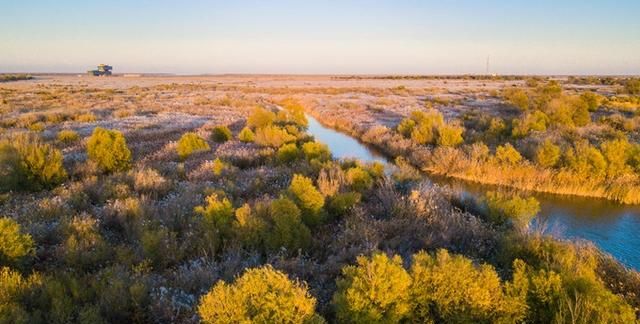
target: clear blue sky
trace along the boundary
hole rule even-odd
[[[414,1],[199,1],[192,0],[174,1],[0,0],[0,72],[82,72],[101,62],[112,64],[118,72],[237,73],[484,73],[486,60],[490,55],[490,71],[494,73],[560,74],[640,74],[640,0],[543,0],[539,1],[503,0],[477,1],[464,0]]]

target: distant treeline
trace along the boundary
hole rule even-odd
[[[27,74],[2,74],[4,75],[0,75],[0,82],[7,82],[23,80],[29,80],[34,78],[31,75]]]

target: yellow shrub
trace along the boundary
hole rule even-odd
[[[228,284],[220,280],[208,293],[201,298],[198,307],[198,313],[203,323],[323,323],[322,318],[315,313],[316,300],[309,293],[305,283],[290,280],[286,275],[268,265],[260,268],[249,269],[232,284]]]
[[[123,171],[129,169],[131,165],[131,153],[127,146],[126,140],[121,132],[114,130],[109,130],[98,127],[96,127],[87,142],[87,152],[89,159],[97,163],[97,164],[104,172]]]
[[[178,141],[176,149],[179,156],[182,160],[186,159],[188,157],[192,154],[196,152],[209,151],[210,147],[206,141],[195,133],[191,132],[183,134],[179,141]]]

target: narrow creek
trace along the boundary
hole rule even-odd
[[[531,194],[540,201],[541,211],[536,221],[544,221],[550,234],[560,238],[589,240],[603,250],[612,255],[625,265],[636,270],[640,270],[640,206],[621,205],[607,200],[570,196],[564,196],[548,194]],[[308,132],[314,136],[317,140],[328,145],[335,158],[356,158],[368,162],[377,161],[389,164],[390,162],[383,155],[372,148],[345,134],[324,126],[311,116],[307,115],[309,123]],[[486,190],[491,190],[491,186],[477,184],[451,179],[443,179],[439,177],[428,177],[431,182],[448,185],[461,194],[473,197],[481,197]]]

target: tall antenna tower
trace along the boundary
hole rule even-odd
[[[488,54],[486,61],[486,73],[484,74],[489,75],[490,61],[490,57]]]

